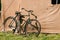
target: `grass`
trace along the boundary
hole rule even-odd
[[[49,35],[44,34],[40,34],[39,37],[35,37],[34,35],[29,35],[31,36],[26,37],[23,35],[18,35],[10,33],[8,33],[0,32],[0,40],[60,40],[60,34],[47,34]]]

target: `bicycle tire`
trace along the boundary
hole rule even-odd
[[[4,24],[4,31],[5,31],[5,27],[11,28],[10,29],[13,29],[11,30],[14,34],[17,27],[17,20],[14,17],[11,17],[11,16],[6,18],[6,19],[5,19],[3,24]],[[9,25],[11,22],[14,22],[14,24],[12,24],[11,26],[6,26]],[[12,21],[10,22],[10,21]],[[12,20],[11,20],[12,19]],[[8,23],[7,23],[8,22]],[[10,23],[9,22],[10,22]],[[13,26],[14,25],[14,26]]]
[[[36,35],[38,37],[41,31],[41,25],[38,20],[35,19],[30,19],[31,20],[31,24],[29,24],[38,31]],[[27,26],[28,26],[28,23],[26,22],[26,24],[24,28],[24,30],[26,37],[28,32],[27,32]],[[38,25],[37,26],[33,25],[33,21],[37,22]],[[38,26],[39,25],[39,26]],[[34,26],[34,27],[33,26]]]

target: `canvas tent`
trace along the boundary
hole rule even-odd
[[[33,13],[36,15],[37,15],[38,19],[41,24],[41,32],[46,33],[60,33],[60,4],[53,5],[51,4],[51,0],[2,0],[2,20],[1,18],[2,22],[3,22],[5,18],[7,18],[9,16],[14,16],[16,11],[20,11],[20,8],[25,8],[29,10],[30,9],[34,11]]]

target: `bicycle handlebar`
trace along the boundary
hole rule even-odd
[[[24,10],[28,12],[33,12],[33,10],[29,10],[29,11],[24,8],[21,9]]]
[[[20,9],[23,10],[24,10],[28,12],[25,8]]]
[[[28,12],[31,12],[31,15],[35,16],[36,19],[37,17],[37,16],[33,14],[32,15],[33,10],[29,10],[29,11],[24,8],[21,9],[24,10]]]

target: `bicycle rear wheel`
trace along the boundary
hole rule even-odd
[[[24,28],[25,35],[29,35],[30,33],[36,35],[34,36],[39,36],[39,35],[41,31],[41,25],[38,20],[34,19],[32,19],[31,18],[30,23],[29,25],[28,22],[26,24]]]
[[[16,19],[10,16],[11,17],[9,17],[5,19],[3,25],[4,23],[4,31],[8,32],[12,32],[15,33],[15,32],[14,28],[15,30],[17,26],[17,22]]]

